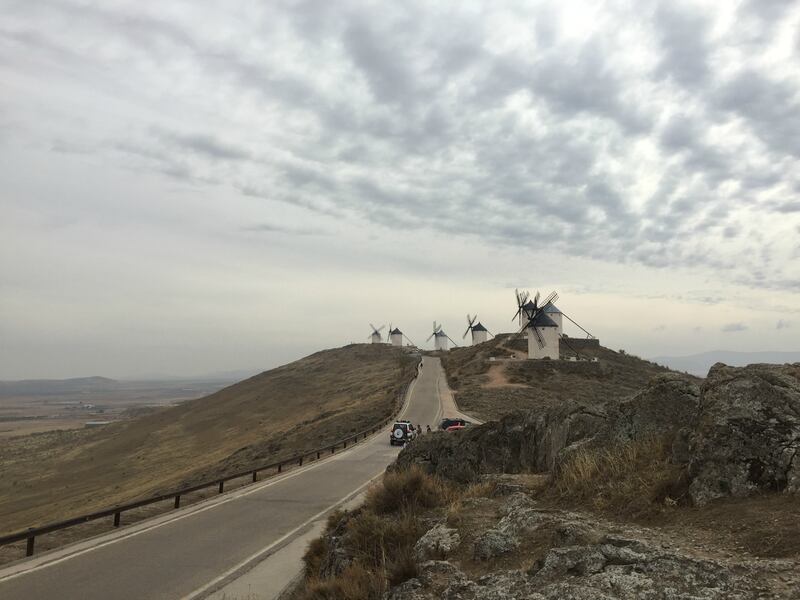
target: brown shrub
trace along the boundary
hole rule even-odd
[[[387,577],[390,585],[395,586],[415,577],[419,574],[418,565],[415,558],[412,546],[406,546],[397,552],[391,560],[387,569]]]
[[[326,537],[322,536],[312,540],[303,556],[306,577],[314,577],[319,574],[323,561],[329,550],[329,545]]]
[[[403,471],[389,472],[385,474],[381,483],[372,487],[368,490],[365,505],[366,509],[377,514],[387,514],[399,512],[414,512],[420,509],[432,508],[445,505],[453,495],[452,489],[440,480],[426,473],[419,467],[415,465]]]
[[[299,597],[303,600],[378,600],[382,598],[386,587],[383,575],[366,569],[359,565],[351,565],[337,577],[323,581],[315,580],[309,581]]]
[[[344,541],[348,549],[354,557],[356,562],[372,568],[384,567],[391,558],[400,554],[407,549],[412,548],[423,532],[423,527],[420,521],[413,515],[409,513],[403,513],[397,516],[382,516],[366,511],[348,523],[348,531]]]
[[[554,490],[561,498],[584,504],[588,504],[597,510],[638,515],[656,512],[664,507],[686,502],[686,492],[685,470],[669,461],[670,445],[666,438],[653,437],[624,444],[617,444],[606,448],[584,449],[576,451],[563,462],[554,474],[553,483]]]

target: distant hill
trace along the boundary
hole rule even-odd
[[[95,429],[50,432],[4,440],[0,463],[0,533],[42,523],[139,498],[232,471],[294,455],[297,450],[327,444],[367,427],[392,414],[400,389],[415,373],[417,360],[402,349],[385,345],[357,344],[318,353],[252,377],[207,396],[134,419]]]
[[[513,411],[541,408],[568,400],[576,400],[590,404],[625,398],[637,392],[654,376],[670,372],[668,368],[626,353],[617,352],[601,346],[579,350],[583,361],[558,360],[522,360],[527,354],[527,340],[522,337],[511,337],[506,333],[476,346],[456,348],[445,354],[442,359],[449,383],[456,393],[456,401],[463,410],[485,420],[494,419]],[[562,356],[573,355],[571,348],[562,342],[560,352]],[[690,375],[686,375],[686,379],[696,379]]]
[[[757,363],[768,363],[779,364],[800,362],[800,351],[794,352],[767,351],[762,352],[746,352],[718,350],[684,356],[667,356],[653,357],[652,361],[678,371],[684,371],[704,378],[713,364],[721,362],[731,366],[744,366]]]
[[[13,381],[0,381],[0,397],[7,396],[45,395],[84,392],[114,391],[120,388],[120,382],[104,377],[94,376],[87,377],[64,379],[37,379]]]

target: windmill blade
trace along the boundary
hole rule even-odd
[[[385,325],[383,325],[375,331],[378,335],[385,327]]]
[[[466,335],[471,331],[471,326],[468,326],[463,335],[462,334],[462,339],[465,339]]]
[[[533,301],[534,307],[538,307],[539,306],[538,302],[540,298],[540,294],[538,290],[537,291],[535,295]]]
[[[459,347],[459,345],[445,334],[445,336],[455,347]]]
[[[532,327],[533,331],[540,349],[544,348],[546,344],[545,341],[536,327]]]
[[[417,345],[404,334],[403,335],[403,336],[412,346],[416,347]]]
[[[431,338],[434,337],[434,336],[436,332],[432,333],[426,340],[426,342],[430,341]]]
[[[377,332],[376,327],[371,323],[369,323],[370,327],[372,328],[373,332]]]
[[[387,341],[390,341],[391,339],[391,333],[393,329],[392,328],[392,324],[390,321],[389,328],[389,329],[387,333]]]
[[[475,317],[471,317],[468,313],[466,316],[467,318],[468,326],[463,335],[462,334],[462,338],[463,340],[466,336],[471,330],[474,322],[477,317],[477,313]]]
[[[550,293],[550,294],[545,300],[542,305],[542,307],[544,307],[558,299],[558,294],[554,291]]]
[[[495,337],[495,335],[487,329],[487,333],[492,337]]]

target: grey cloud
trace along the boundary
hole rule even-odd
[[[715,100],[718,107],[737,114],[745,119],[752,129],[754,134],[776,151],[800,158],[800,98],[796,86],[790,82],[776,79],[771,79],[752,69],[743,69],[722,84],[715,92]]]
[[[691,10],[673,3],[659,3],[654,15],[654,22],[663,53],[657,73],[673,79],[679,84],[689,87],[696,87],[705,85],[709,76],[708,61],[709,48],[708,41],[708,33],[709,25],[707,17],[698,10]]]
[[[319,228],[307,227],[298,227],[274,223],[260,223],[253,225],[243,227],[243,231],[259,233],[273,233],[297,236],[329,235],[327,231]]]
[[[202,155],[213,160],[229,160],[236,161],[249,160],[253,157],[248,150],[223,141],[213,135],[204,133],[160,132],[159,137],[163,140],[187,151]]]
[[[748,329],[747,325],[740,322],[735,323],[731,323],[724,325],[721,329],[722,332],[730,333],[731,332],[740,332],[744,331]]]

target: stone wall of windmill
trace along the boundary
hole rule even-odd
[[[390,333],[389,337],[392,345],[400,347],[403,345],[403,334],[399,329],[395,328]]]
[[[527,329],[528,343],[528,359],[535,359],[548,358],[556,360],[560,359],[560,349],[558,329],[555,325],[552,326],[537,326],[536,328],[545,345],[541,348],[532,327]]]
[[[448,351],[448,339],[445,333],[440,331],[434,335],[434,347],[436,351]]]

